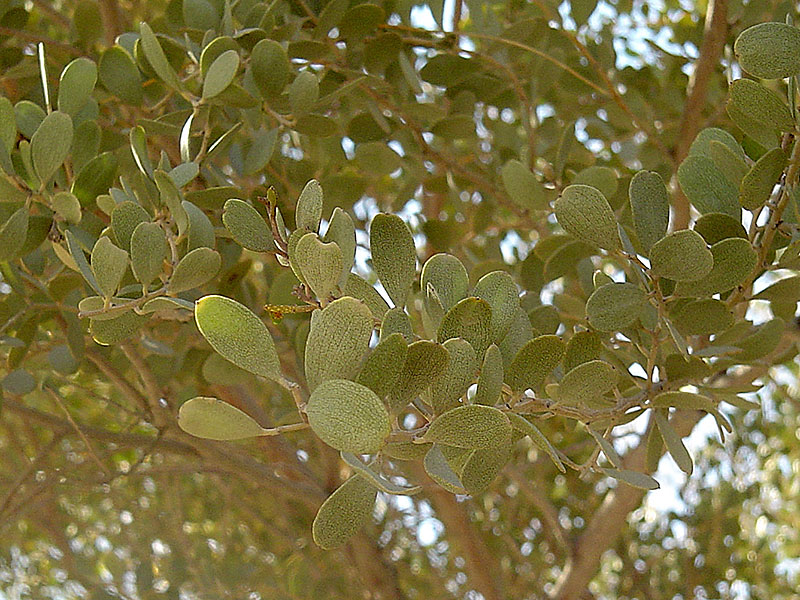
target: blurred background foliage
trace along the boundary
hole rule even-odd
[[[523,261],[532,244],[554,226],[530,208],[555,198],[555,187],[616,169],[605,191],[615,209],[624,206],[630,175],[640,167],[657,171],[669,182],[699,128],[714,125],[733,130],[724,111],[733,38],[749,25],[795,13],[791,1],[717,0],[728,45],[713,61],[698,108],[690,106],[692,67],[708,30],[706,2],[667,1],[395,2],[208,0],[135,1],[1,0],[0,5],[0,91],[11,101],[45,105],[35,45],[44,44],[52,91],[65,64],[81,55],[99,62],[114,44],[134,50],[139,21],[150,23],[190,93],[197,93],[206,30],[226,33],[249,52],[260,39],[274,39],[286,49],[288,61],[270,69],[263,106],[246,89],[197,108],[156,76],[142,55],[137,55],[141,84],[102,76],[83,119],[100,125],[95,148],[73,148],[73,162],[110,152],[118,164],[106,190],[120,173],[136,193],[146,187],[130,150],[128,129],[141,124],[153,156],[173,166],[185,162],[179,136],[188,115],[196,114],[187,150],[205,169],[183,192],[205,211],[216,211],[229,196],[255,200],[274,186],[282,214],[291,222],[296,198],[308,178],[317,178],[325,189],[326,216],[335,205],[348,210],[357,225],[361,275],[368,277],[365,224],[379,211],[399,211],[411,225],[423,256],[450,250],[469,264],[473,279],[496,268],[512,270],[529,290],[539,292],[545,282],[535,258]],[[52,250],[27,253],[22,272],[45,281],[45,300],[28,293],[22,306],[9,293],[14,274],[4,269],[0,324],[24,344],[5,347],[4,398],[0,424],[0,597],[105,598],[545,598],[572,557],[572,546],[613,491],[614,482],[591,473],[562,475],[534,446],[518,452],[487,493],[467,500],[433,490],[414,499],[381,497],[370,530],[339,551],[321,552],[309,539],[313,512],[342,476],[338,455],[304,432],[239,444],[197,443],[158,435],[144,397],[166,398],[171,407],[196,394],[215,395],[249,411],[263,424],[280,423],[295,410],[284,391],[224,365],[178,320],[147,324],[136,338],[107,349],[94,344],[75,316],[77,273],[51,270]],[[667,485],[632,510],[616,538],[596,540],[602,555],[585,597],[634,598],[791,598],[798,586],[800,467],[796,364],[764,371],[760,412],[730,411],[736,432],[721,445],[702,423],[690,440],[696,467],[688,479],[662,462]],[[292,273],[219,237],[223,265],[213,289],[250,305],[295,303]],[[594,450],[583,432],[556,419],[541,425],[552,442],[581,458]],[[302,347],[306,317],[289,315],[271,330],[283,352]],[[502,185],[501,166],[517,158],[537,175],[528,195]],[[537,311],[542,330],[570,317],[570,295],[564,293],[553,308]],[[319,76],[319,94],[279,93],[305,69]],[[108,218],[95,209],[84,211],[82,227],[97,234]],[[213,142],[232,129],[223,159],[212,154]],[[675,194],[675,215],[688,214],[687,203]],[[39,243],[57,235],[40,224]],[[532,294],[526,307],[535,311],[539,294]]]

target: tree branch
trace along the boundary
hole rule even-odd
[[[573,556],[567,562],[550,598],[561,600],[571,600],[580,597],[598,570],[602,554],[608,549],[626,526],[627,517],[641,502],[647,491],[620,483],[615,489],[608,492],[602,504],[591,517],[586,528],[575,544]],[[669,422],[681,437],[688,435],[696,424],[706,413],[698,411],[678,411]],[[646,441],[643,437],[638,446],[626,455],[623,468],[646,473]]]
[[[699,130],[702,119],[702,112],[706,105],[708,91],[711,78],[718,66],[724,47],[728,31],[727,14],[728,0],[709,0],[706,14],[704,36],[700,49],[700,53],[689,81],[687,96],[679,130],[679,136],[674,149],[675,164],[680,164],[688,154],[688,150]],[[689,219],[689,202],[676,185],[678,192],[674,204],[674,229],[684,229],[688,227]]]
[[[495,558],[489,550],[480,535],[470,523],[469,512],[465,503],[459,503],[454,495],[437,486],[430,486],[428,490],[430,499],[433,503],[436,514],[444,523],[448,535],[464,554],[472,587],[483,595],[486,600],[502,600],[506,598],[503,592],[500,576],[501,570]]]

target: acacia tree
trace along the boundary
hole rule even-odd
[[[0,98],[0,345],[4,353],[0,524],[9,554],[0,557],[14,589],[59,587],[62,597],[149,597],[177,590],[189,597],[434,597],[733,596],[742,585],[757,597],[789,597],[793,583],[787,562],[799,547],[785,465],[798,461],[791,441],[794,313],[800,296],[797,186],[800,147],[794,143],[800,38],[783,3],[709,1],[705,15],[670,3],[661,10],[631,2],[390,2],[275,2],[204,0],[145,2],[11,0],[0,7],[4,98]],[[646,515],[639,508],[663,453],[688,475],[683,514]],[[708,414],[737,458],[726,477],[725,453],[712,441],[694,461],[682,439]],[[752,391],[781,407],[760,413]],[[423,532],[443,523],[433,546]],[[669,40],[654,37],[666,21]],[[669,533],[678,521],[690,534]],[[769,493],[753,488],[753,472]]]

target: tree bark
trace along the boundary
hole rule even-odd
[[[597,573],[602,555],[615,541],[624,527],[629,514],[640,505],[646,491],[620,482],[614,490],[608,492],[602,504],[593,515],[586,528],[576,542],[572,556],[567,562],[550,597],[557,600],[573,600],[581,597],[593,577]],[[678,411],[673,417],[670,422],[678,434],[682,437],[689,434],[695,425],[705,413],[698,411]],[[632,470],[645,471],[646,441],[644,435],[638,446],[625,457],[624,468]]]
[[[675,164],[680,164],[687,155],[690,146],[700,129],[703,110],[705,108],[710,80],[718,66],[724,47],[728,32],[727,13],[728,0],[709,0],[707,9],[703,41],[700,48],[700,53],[689,81],[687,95],[679,131],[679,136],[674,149]],[[674,203],[674,217],[673,230],[688,228],[690,214],[689,202],[676,184],[677,194]]]

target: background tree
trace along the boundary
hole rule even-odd
[[[9,597],[355,597],[373,598],[790,597],[797,586],[797,406],[794,315],[800,297],[797,182],[800,151],[794,143],[800,42],[790,2],[578,2],[272,2],[212,0],[145,2],[11,0],[0,5],[0,224],[0,347],[3,353],[0,485],[0,580]],[[680,498],[658,506],[645,494],[671,475]]]

